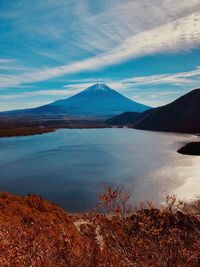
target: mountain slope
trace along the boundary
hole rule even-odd
[[[103,84],[96,84],[69,98],[61,100],[56,101],[47,105],[36,108],[21,110],[12,111],[3,113],[9,115],[35,115],[39,116],[48,115],[60,115],[79,116],[110,117],[123,112],[128,111],[138,112],[142,112],[151,108],[149,107],[133,101],[124,96],[120,94],[114,90]]]
[[[112,115],[119,114],[125,111],[142,112],[150,108],[146,106],[133,101],[125,97],[114,90],[103,84],[96,84],[83,91],[67,99],[57,101],[51,104],[51,106],[58,106],[66,110],[67,114],[84,115],[98,115],[96,116],[105,115]]]
[[[172,132],[193,133],[200,133],[200,89],[196,89],[179,98],[173,102],[167,105],[161,107],[155,108],[149,111],[143,113],[141,118],[135,123],[134,128],[138,129],[158,131]]]
[[[125,112],[119,115],[117,115],[105,121],[106,124],[116,126],[127,126],[131,125],[130,126],[134,124],[138,119],[141,113],[135,112]]]

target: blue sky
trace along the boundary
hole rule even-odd
[[[153,106],[166,104],[194,88],[200,87],[200,0],[194,0],[64,0],[0,0],[0,110],[6,110],[33,107],[48,103],[61,98],[66,98],[95,83],[105,83],[125,95],[136,101]]]

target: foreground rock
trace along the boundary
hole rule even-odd
[[[94,214],[75,216],[70,216],[57,206],[48,202],[40,197],[35,195],[30,195],[23,197],[19,197],[4,193],[2,193],[0,199],[0,266],[25,266],[72,267],[117,266],[115,267],[130,266],[200,266],[200,255],[199,251],[200,243],[200,223],[199,219],[200,209],[200,203],[198,202],[190,206],[190,213],[186,204],[183,211],[172,211],[172,206],[162,210],[156,209],[150,206],[136,211],[130,216],[126,218],[114,217],[109,218],[105,216],[94,213]]]
[[[191,142],[187,144],[178,150],[178,153],[189,155],[199,155],[200,157],[200,142]]]

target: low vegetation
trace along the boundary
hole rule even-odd
[[[55,129],[48,127],[14,127],[16,128],[8,129],[0,129],[0,137],[6,137],[23,136],[32,135],[41,134],[51,132],[55,131],[53,130]]]
[[[132,209],[129,205],[130,194],[124,190],[122,186],[105,185],[103,192],[99,194],[99,208],[88,214],[70,215],[57,206],[35,195],[30,195],[22,197],[14,196],[7,193],[2,193],[0,199],[0,266],[21,266],[76,267],[113,266],[118,267],[139,266],[143,267],[150,266],[165,266],[169,267],[176,266],[185,266],[190,267],[200,266],[200,200],[190,204],[179,201],[173,196],[168,196],[166,200],[166,204],[164,208],[156,208],[150,203],[142,204],[138,209]],[[103,214],[103,210],[107,215]]]
[[[6,117],[0,116],[0,137],[6,137],[19,136],[32,135],[46,133],[54,131],[57,129],[65,128],[70,129],[83,129],[98,128],[107,128],[111,127],[107,125],[101,120],[89,119],[78,118],[76,119],[70,118],[65,118],[57,116],[49,118],[48,116],[41,116],[35,117],[37,116],[21,117]]]

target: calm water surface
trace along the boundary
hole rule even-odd
[[[194,199],[196,195],[200,193],[200,157],[180,155],[175,151],[186,142],[196,139],[195,136],[187,135],[159,133],[129,129],[83,129],[79,130],[63,129],[55,132],[42,135],[38,135],[22,137],[4,138],[0,138],[0,191],[8,191],[17,194],[37,193],[50,200],[57,203],[66,209],[73,212],[84,211],[94,207],[97,199],[96,195],[101,188],[101,182],[112,181],[123,184],[128,188],[133,190],[133,200],[136,204],[141,201],[150,200],[158,203],[162,203],[166,195],[174,193],[180,197],[188,200]]]

